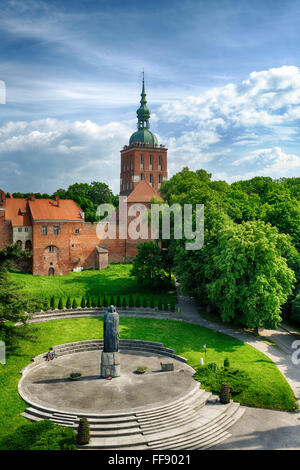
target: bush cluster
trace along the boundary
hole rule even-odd
[[[199,367],[195,376],[201,383],[205,389],[214,393],[218,395],[220,391],[223,381],[229,384],[231,388],[232,395],[236,395],[241,393],[246,390],[249,386],[250,382],[250,378],[247,372],[242,370],[235,369],[229,366],[225,366],[219,367],[216,363],[212,362],[204,366]],[[224,363],[229,364],[228,358]]]
[[[55,424],[48,420],[43,420],[38,422],[25,424],[17,429],[11,434],[7,435],[0,443],[0,448],[7,450],[76,450],[75,439],[76,434],[73,429]]]
[[[166,298],[159,298],[157,304],[155,302],[153,296],[150,297],[150,301],[145,297],[136,296],[135,299],[131,293],[129,296],[117,296],[116,298],[113,296],[108,297],[104,294],[102,298],[100,295],[98,297],[82,296],[80,303],[80,308],[96,308],[107,307],[110,305],[114,305],[118,308],[148,308],[162,310],[170,311],[174,312],[176,304],[173,300],[169,305]],[[64,304],[62,296],[57,300],[53,295],[50,300],[46,299],[41,303],[41,305],[44,311],[57,309],[74,309],[79,308],[75,297],[73,301],[69,296]]]

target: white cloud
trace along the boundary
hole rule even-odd
[[[114,184],[113,189],[116,193],[120,189],[117,182],[119,178],[120,150],[127,141],[133,129],[125,123],[112,122],[102,126],[88,120],[83,122],[77,121],[73,122],[46,119],[28,122],[10,122],[0,128],[0,164],[3,169],[0,176],[0,187],[4,187],[8,191],[39,191],[53,192],[59,187],[65,187],[75,182],[89,182],[93,180],[103,181],[110,185]],[[46,188],[44,183],[42,188],[41,181],[47,181]]]
[[[272,148],[259,149],[252,152],[248,155],[237,160],[232,163],[234,166],[238,166],[242,164],[247,163],[255,164],[259,171],[264,173],[263,174],[271,176],[275,174],[280,173],[284,175],[291,170],[295,169],[300,168],[300,157],[294,154],[288,154],[284,152],[280,147],[274,147]]]

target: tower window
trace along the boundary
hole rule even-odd
[[[47,235],[47,228],[48,227],[44,226],[42,228],[42,235]]]
[[[158,169],[161,170],[161,156],[159,156],[158,159]]]
[[[59,233],[59,228],[60,227],[56,226],[54,228],[54,235],[58,235]]]
[[[162,176],[163,175],[159,174],[159,184],[161,184],[162,180]]]
[[[53,246],[49,246],[49,252],[53,253],[55,251],[55,247]]]
[[[144,155],[140,155],[140,169],[144,169]]]
[[[153,182],[153,176],[151,173],[149,176],[149,181],[151,185]]]
[[[143,173],[141,175],[141,180],[145,180],[145,177]]]
[[[22,232],[22,228],[20,226],[18,229],[18,232]]]
[[[150,155],[149,160],[149,169],[152,170],[153,163],[153,159],[152,155]]]

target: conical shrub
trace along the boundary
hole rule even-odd
[[[56,297],[52,296],[50,302],[50,307],[53,311],[56,307],[56,305],[55,298]]]
[[[97,307],[100,308],[102,307],[101,296],[99,295],[97,299]]]
[[[86,302],[86,307],[89,308],[91,307],[91,300],[89,296],[88,295]]]
[[[58,309],[63,309],[63,302],[61,296],[58,303]]]
[[[226,404],[230,403],[231,395],[231,388],[229,384],[225,382],[223,382],[221,386],[220,395],[220,401],[221,403]]]
[[[71,301],[70,297],[68,297],[66,303],[66,309],[70,309],[71,307]]]
[[[85,445],[89,443],[90,439],[90,426],[87,418],[83,417],[84,418],[80,418],[80,419],[77,432],[76,441],[78,445]]]
[[[84,297],[82,297],[81,302],[81,308],[85,308],[86,306],[86,302]]]
[[[128,305],[130,308],[134,307],[134,302],[132,294],[130,294],[129,299]]]
[[[43,305],[43,309],[44,311],[48,311],[50,307],[49,300],[47,297],[45,300],[44,298]]]
[[[126,296],[123,296],[122,301],[122,308],[126,308],[127,306],[127,300]]]
[[[116,307],[121,307],[121,300],[119,294],[116,299]]]
[[[76,298],[75,297],[72,304],[72,308],[75,309],[77,309],[78,305],[77,304]]]
[[[147,308],[148,306],[147,298],[145,297],[144,296],[142,303],[143,308]]]

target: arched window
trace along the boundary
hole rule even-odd
[[[23,245],[21,240],[19,240],[15,243],[21,248],[22,248]]]

